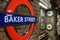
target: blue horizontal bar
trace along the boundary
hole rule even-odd
[[[0,13],[0,25],[12,25],[21,24],[25,24],[36,23],[36,17],[34,16],[26,16],[15,14],[10,14]]]

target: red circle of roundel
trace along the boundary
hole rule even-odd
[[[30,30],[24,35],[19,35],[14,28],[14,26],[7,26],[6,29],[9,36],[12,40],[27,40],[31,35],[33,31],[34,27],[34,23],[32,23],[31,26]],[[28,0],[11,0],[11,1],[8,6],[6,12],[9,12],[14,13],[15,10],[17,6],[22,4],[26,5],[29,9],[31,13],[32,16],[34,16],[34,11],[32,7],[32,6]]]

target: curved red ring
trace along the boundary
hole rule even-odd
[[[24,35],[20,35],[15,31],[14,26],[7,26],[6,29],[8,34],[12,40],[27,40],[32,34],[34,27],[34,23],[32,23],[31,26],[30,30],[28,31],[29,32]],[[28,0],[11,0],[11,1],[8,6],[6,12],[9,12],[14,13],[14,11],[18,5],[24,4],[25,5],[29,8],[30,11],[32,16],[34,16],[34,11],[31,4],[30,4]]]

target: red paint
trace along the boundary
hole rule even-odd
[[[6,29],[9,36],[12,40],[28,40],[30,36],[31,36],[34,29],[34,23],[32,23],[31,26],[30,30],[28,31],[29,32],[24,35],[19,35],[14,28],[14,26],[7,26]],[[26,5],[29,9],[31,13],[32,16],[34,16],[34,11],[32,7],[32,6],[28,0],[11,0],[11,1],[8,6],[6,12],[8,12],[8,10],[12,10],[9,12],[14,13],[15,9],[16,9],[16,7],[22,4]],[[22,9],[22,11],[23,11],[23,10]]]

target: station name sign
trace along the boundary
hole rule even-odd
[[[36,17],[34,16],[25,16],[13,14],[8,14],[0,13],[0,25],[8,25],[21,24],[27,24],[32,23],[36,23]]]

